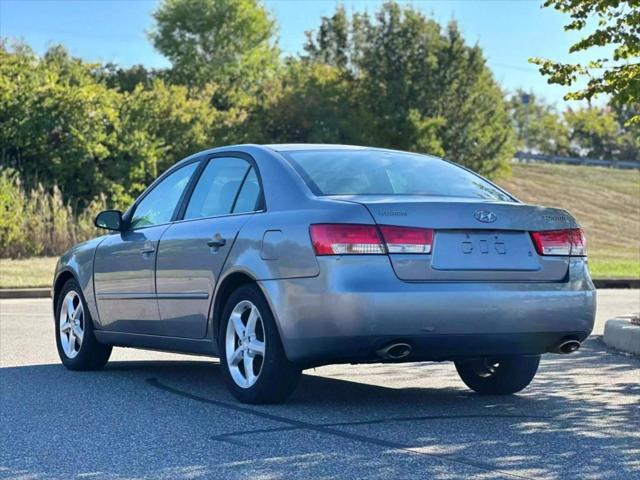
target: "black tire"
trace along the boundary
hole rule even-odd
[[[112,350],[111,346],[100,344],[95,337],[94,332],[93,322],[80,287],[74,279],[70,279],[64,285],[58,296],[54,314],[55,322],[55,332],[56,344],[59,356],[64,366],[71,370],[97,370],[103,368],[110,356]],[[73,301],[77,309],[78,302],[82,302],[82,314],[78,319],[83,330],[83,334],[82,341],[74,340],[74,351],[79,343],[79,348],[75,356],[71,356],[63,349],[61,334],[60,335],[61,324],[60,320],[63,304],[70,292],[75,292],[76,297]]]
[[[234,291],[227,300],[221,318],[218,338],[222,373],[227,386],[236,399],[243,403],[257,404],[282,402],[291,394],[297,385],[302,371],[287,359],[272,312],[258,287],[254,284],[245,284]],[[260,332],[256,335],[264,344],[264,356],[258,355],[260,365],[257,379],[251,386],[243,387],[237,384],[230,370],[227,359],[227,329],[234,309],[247,301],[257,307],[261,320]],[[234,339],[234,344],[236,349],[239,345]],[[245,327],[249,320],[243,319]],[[238,361],[239,370],[243,368]]]
[[[480,394],[491,395],[500,395],[511,394],[521,391],[531,383],[537,371],[540,360],[540,354],[530,356],[516,356],[462,360],[455,361],[456,370],[464,383],[471,389]]]

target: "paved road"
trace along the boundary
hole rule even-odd
[[[307,372],[289,404],[278,406],[246,406],[236,403],[221,384],[219,365],[210,359],[116,348],[108,367],[102,372],[69,372],[60,365],[55,353],[49,303],[45,300],[0,300],[0,478],[41,479],[99,478],[155,478],[176,479],[225,478],[305,479],[310,478],[475,478],[592,478],[623,479],[640,478],[640,360],[609,351],[597,337],[590,339],[577,354],[567,356],[547,355],[533,384],[521,394],[509,397],[479,397],[464,388],[451,364],[331,366]],[[640,304],[638,291],[600,294],[600,310],[608,315],[629,312],[628,307]]]

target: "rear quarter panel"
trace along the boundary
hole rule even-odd
[[[257,280],[273,280],[287,278],[297,278],[318,276],[319,267],[310,239],[309,226],[314,223],[348,222],[353,223],[374,223],[365,207],[354,204],[319,200],[321,201],[310,201],[306,209],[270,212],[255,214],[240,231],[225,265],[225,272],[229,270],[240,269],[250,274]]]
[[[294,169],[276,152],[265,148],[248,146],[244,148],[255,160],[259,170],[265,198],[265,211],[254,215],[242,228],[234,244],[221,275],[220,280],[234,271],[243,271],[257,280],[273,280],[285,278],[297,278],[318,276],[319,269],[309,234],[309,225],[315,223],[347,222],[374,224],[373,219],[366,207],[353,202],[315,197]]]

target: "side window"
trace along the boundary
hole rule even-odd
[[[238,213],[251,212],[257,210],[259,206],[258,204],[261,197],[260,185],[254,168],[252,167],[250,171],[247,175],[240,191],[233,210],[233,213]]]
[[[247,161],[239,158],[215,158],[210,160],[201,175],[190,199],[184,217],[188,219],[225,215],[231,213],[236,197],[244,179],[251,167]]]
[[[173,214],[184,190],[198,165],[198,162],[194,162],[179,169],[172,173],[164,179],[149,192],[138,205],[135,210],[131,223],[131,229],[139,228],[162,224],[170,222]]]

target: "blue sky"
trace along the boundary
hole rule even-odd
[[[564,87],[549,85],[533,66],[527,63],[528,57],[539,56],[560,60],[585,61],[585,55],[568,55],[569,46],[579,38],[578,34],[564,32],[563,27],[569,17],[551,9],[542,9],[540,0],[431,0],[407,2],[444,24],[453,18],[457,20],[467,41],[480,44],[499,83],[508,91],[521,87],[543,96],[562,109],[566,103],[561,99],[568,90]],[[162,67],[167,65],[166,60],[154,50],[146,36],[146,32],[153,28],[151,13],[157,5],[157,0],[0,0],[0,37],[22,38],[40,54],[52,43],[63,43],[75,55],[91,61],[109,61],[127,66],[140,63],[150,67]],[[275,17],[279,26],[279,44],[286,54],[301,51],[305,38],[304,31],[318,27],[322,15],[330,15],[338,4],[344,5],[348,11],[375,10],[381,2],[372,0],[265,0],[265,4]]]

